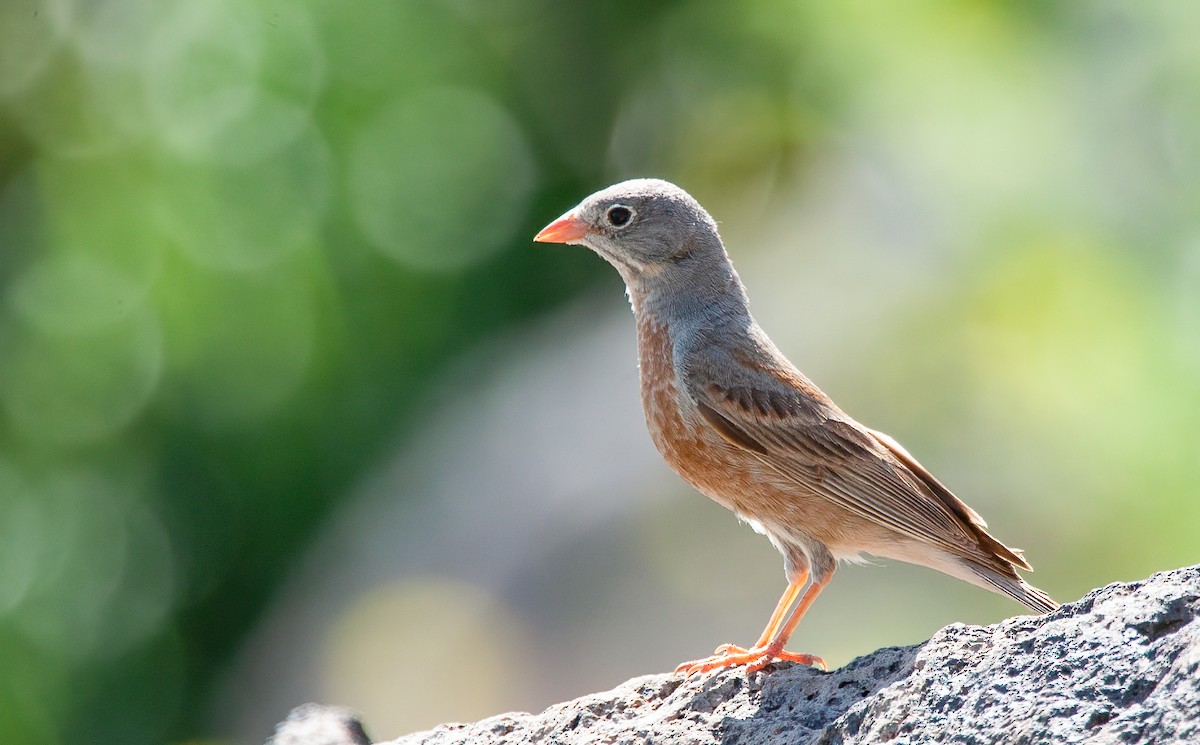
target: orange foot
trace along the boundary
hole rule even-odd
[[[746,666],[747,674],[758,672],[776,660],[789,661],[818,667],[823,670],[829,669],[823,659],[814,655],[793,653],[784,651],[781,644],[772,643],[765,646],[748,649],[732,644],[724,644],[717,648],[714,655],[703,659],[682,663],[676,668],[675,673],[683,672],[687,676],[698,673],[703,673],[720,668],[739,666]]]

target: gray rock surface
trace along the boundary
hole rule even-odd
[[[294,708],[284,722],[277,726],[276,734],[268,741],[273,745],[370,745],[371,741],[356,714],[345,707],[331,706],[310,703]]]
[[[882,649],[829,673],[785,663],[748,677],[740,669],[687,679],[677,675],[654,675],[633,679],[614,689],[554,706],[539,714],[509,713],[471,724],[449,724],[398,739],[395,745],[447,745],[463,743],[601,743],[744,744],[925,742],[984,743],[1200,743],[1200,565],[1157,574],[1144,581],[1103,587],[1045,617],[1017,617],[986,628],[951,624],[921,646]],[[275,740],[290,745],[308,745],[309,740]]]

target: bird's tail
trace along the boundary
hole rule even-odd
[[[1027,582],[1010,569],[1008,573],[1002,573],[993,568],[982,565],[972,561],[964,561],[965,565],[979,581],[978,584],[1012,598],[1037,613],[1047,613],[1059,608],[1058,604],[1045,592]]]

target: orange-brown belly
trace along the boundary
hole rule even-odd
[[[763,473],[761,465],[745,452],[730,445],[705,423],[680,391],[674,368],[672,351],[665,327],[639,323],[639,355],[642,401],[648,429],[654,443],[668,465],[692,486],[719,503],[745,517],[753,519],[768,518],[779,511],[780,486],[771,474]]]

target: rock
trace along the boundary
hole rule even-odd
[[[268,742],[272,745],[370,745],[371,741],[367,735],[358,717],[351,711],[343,707],[327,706],[310,703],[294,708],[285,721],[276,727],[276,733]]]
[[[1196,566],[1154,575],[1146,581],[1106,586],[1044,617],[1017,617],[986,628],[951,624],[921,646],[882,649],[829,673],[791,664],[778,664],[750,677],[738,669],[689,679],[669,674],[635,678],[612,690],[554,706],[539,714],[509,713],[470,724],[450,724],[400,738],[394,745],[449,745],[463,743],[670,743],[821,744],[898,742],[1015,743],[1200,743],[1200,566]],[[316,744],[325,740],[291,740],[287,745]]]

